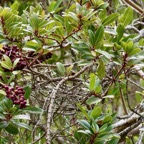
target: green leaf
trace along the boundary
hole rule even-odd
[[[10,67],[4,62],[0,62],[2,67],[9,70],[12,68]]]
[[[110,132],[112,129],[113,128],[112,125],[107,124],[109,125],[105,130],[105,132]],[[109,122],[112,123],[112,122],[113,121]]]
[[[78,123],[80,123],[80,125],[87,129],[90,129],[91,127],[89,123],[85,120],[78,120]]]
[[[114,98],[114,95],[107,95],[102,98]]]
[[[6,92],[2,90],[0,90],[0,94],[6,96]]]
[[[89,99],[85,102],[89,105],[91,105],[96,104],[96,105],[103,100],[99,98],[94,96],[89,97],[91,98],[87,98]]]
[[[19,3],[17,1],[15,2],[11,5],[11,9],[14,10],[18,10],[19,6]]]
[[[78,103],[76,104],[77,106],[81,111],[88,120],[90,119],[88,114],[84,108],[81,106],[83,105],[81,105]]]
[[[90,91],[93,91],[95,88],[96,79],[96,75],[93,73],[91,73],[90,76],[90,84],[89,85]]]
[[[9,70],[12,68],[12,63],[10,59],[7,55],[3,55],[5,61],[0,62],[2,67],[3,67]]]
[[[134,55],[141,51],[141,49],[140,48],[136,48],[134,47],[132,51],[127,55],[131,56]]]
[[[51,12],[55,11],[55,7],[56,3],[55,1],[52,1],[49,6],[48,8],[49,12]]]
[[[12,61],[10,59],[7,55],[3,55],[3,56],[5,60],[5,64],[7,64],[11,69],[12,67]]]
[[[102,91],[102,87],[103,86],[99,85],[95,87],[94,92],[97,93],[101,93]]]
[[[59,62],[56,63],[57,69],[60,75],[64,76],[65,74],[65,68],[63,64]]]
[[[37,114],[41,114],[43,111],[41,108],[28,106],[27,107],[23,109],[25,111],[31,113]]]
[[[55,11],[58,7],[59,9],[59,7],[63,1],[64,0],[57,0],[56,4],[55,4],[54,9]]]
[[[104,27],[102,26],[100,26],[97,30],[95,34],[95,45],[99,43],[102,39],[104,34]]]
[[[94,108],[91,113],[90,116],[91,116],[95,119],[99,117],[100,116],[102,112],[102,108],[100,107],[96,107],[98,106],[94,107]]]
[[[68,76],[71,72],[74,65],[70,65],[70,66],[66,68],[66,72]]]
[[[10,83],[15,79],[15,75],[11,75],[7,83],[9,84]]]
[[[81,143],[79,144],[84,144],[87,138],[86,135],[82,134],[84,133],[79,133],[78,131],[74,131],[74,137]]]
[[[10,123],[5,129],[8,133],[16,135],[17,133],[18,135],[18,131],[19,132],[17,127],[15,127],[17,126],[12,123]]]
[[[98,132],[99,131],[99,127],[97,123],[96,125],[96,122],[93,118],[92,120],[92,125],[94,133]]]
[[[117,135],[117,136],[114,135],[111,140],[106,143],[109,144],[118,144],[119,142],[120,136]]]
[[[118,18],[119,14],[118,13],[114,13],[110,15],[103,20],[102,24],[105,26],[113,22]]]
[[[35,51],[39,48],[41,47],[41,43],[35,40],[30,40],[32,41],[28,41],[24,47],[23,50]]]
[[[105,144],[105,141],[102,139],[98,139],[97,141],[97,137],[94,143],[95,144]]]
[[[3,120],[5,119],[5,115],[4,114],[0,114],[0,119],[4,119]]]
[[[117,41],[119,41],[123,36],[125,29],[124,25],[123,24],[119,24],[116,30],[117,32]]]
[[[110,123],[112,121],[112,117],[110,116],[106,116],[103,121],[103,124]]]
[[[7,121],[1,121],[0,124],[0,129],[7,127],[8,123]]]
[[[132,22],[133,18],[133,11],[131,7],[128,7],[123,16],[121,20],[121,22],[122,22],[124,26],[126,26]]]
[[[23,89],[25,90],[25,94],[24,95],[25,99],[28,99],[30,97],[31,93],[31,88],[28,86],[27,86]]]
[[[89,130],[79,130],[76,132],[82,133],[87,135],[91,135],[91,131]]]
[[[37,14],[32,14],[30,20],[30,25],[33,29],[34,31],[37,30],[38,30],[40,21]]]
[[[75,43],[71,46],[75,48],[74,49],[78,50],[82,56],[83,59],[93,59],[94,58],[92,54],[91,55],[90,47],[85,43],[80,41],[80,42]]]
[[[92,46],[96,45],[95,44],[95,35],[92,30],[88,30],[89,36],[89,40]]]
[[[13,116],[13,119],[19,119],[30,120],[30,117],[31,116],[22,114],[20,115]]]
[[[100,4],[97,9],[97,10],[101,10],[107,8],[109,5],[109,3],[107,2]]]
[[[7,83],[7,79],[6,76],[7,76],[4,72],[0,71],[0,77],[3,79],[4,83]]]
[[[107,52],[100,49],[98,49],[95,51],[103,55],[108,59],[110,59],[114,56],[111,54],[110,54]]]
[[[98,77],[101,79],[103,79],[105,76],[105,66],[103,61],[101,60],[100,59],[99,64],[97,70]]]
[[[108,10],[104,9],[103,10],[99,12],[99,17],[101,20],[102,22],[107,16],[107,11]]]
[[[28,124],[19,122],[15,122],[15,126],[16,124],[19,128],[20,127],[27,129],[31,131],[31,128]]]
[[[21,58],[16,58],[16,59],[13,63],[13,68],[17,65],[20,59]]]
[[[94,132],[95,133],[99,131],[99,127],[94,119],[95,118],[90,119],[93,121],[91,122],[92,128]]]
[[[105,131],[107,129],[108,125],[109,124],[103,124],[102,127],[100,127],[99,133],[101,133]]]
[[[110,41],[104,41],[104,45],[103,43],[104,47],[113,47],[114,45],[114,43]]]

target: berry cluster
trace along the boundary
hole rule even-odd
[[[0,49],[0,60],[4,54],[8,56],[11,60],[13,62],[18,58],[19,58],[19,62],[18,63],[15,67],[14,70],[21,70],[25,68],[31,61],[33,59],[37,58],[35,62],[33,64],[41,63],[47,59],[51,58],[52,56],[52,54],[53,53],[49,52],[46,54],[40,55],[40,53],[30,52],[26,53],[29,55],[27,55],[28,57],[25,56],[23,52],[22,54],[21,48],[20,50],[17,46],[12,46],[4,45],[2,49],[1,51]],[[3,69],[6,71],[8,70]]]
[[[7,57],[8,55],[12,62],[13,62],[18,58],[19,58],[19,62],[18,63],[14,69],[17,70],[21,70],[27,65],[26,61],[23,56],[22,53],[17,46],[12,46],[4,45],[1,51],[0,52],[0,58],[2,58],[3,54],[7,55]]]
[[[4,85],[3,88],[4,88],[7,95],[6,94],[7,98],[8,98],[12,100],[14,104],[19,105],[21,109],[26,107],[26,101],[24,97],[24,94],[25,92],[23,88],[19,86],[16,86],[15,90],[13,87],[10,87],[6,85]]]

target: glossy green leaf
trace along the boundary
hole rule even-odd
[[[3,55],[5,61],[2,61],[0,62],[2,67],[3,67],[10,70],[12,67],[12,63],[10,59],[7,55]]]
[[[107,123],[105,124],[103,124],[100,128],[99,132],[102,133],[103,132],[107,129],[108,125]]]
[[[123,36],[125,29],[123,24],[119,24],[116,30],[117,32],[117,41],[119,41]]]
[[[31,93],[31,88],[28,86],[27,86],[23,89],[25,90],[25,94],[24,95],[25,99],[28,99],[30,97]]]
[[[99,43],[102,39],[104,34],[104,27],[102,26],[100,26],[97,30],[95,34],[95,45]]]
[[[59,62],[56,63],[58,73],[63,76],[65,75],[65,68],[63,64]]]
[[[94,31],[88,30],[89,36],[89,40],[92,46],[94,46],[95,42],[95,34],[92,32]]]
[[[71,72],[73,67],[73,66],[74,65],[70,65],[70,66],[66,68],[66,72],[68,76]]]
[[[0,119],[4,119],[3,120],[5,119],[5,115],[4,114],[0,114]],[[5,122],[4,120],[3,122]]]
[[[133,50],[129,53],[129,56],[135,55],[136,54],[142,50],[139,48],[135,48],[134,46]]]
[[[80,103],[75,104],[77,105],[77,106],[81,111],[88,120],[90,119],[88,114],[86,110],[84,108]]]
[[[103,124],[108,123],[112,121],[112,117],[110,116],[106,116],[103,121]]]
[[[90,129],[91,127],[89,123],[87,122],[89,121],[83,120],[78,120],[78,123],[80,123],[80,125],[87,129]]]
[[[133,18],[133,11],[131,7],[128,7],[123,16],[121,19],[121,23],[122,22],[124,26],[126,26],[132,22]]]
[[[15,126],[16,125],[19,127],[27,129],[31,131],[31,128],[28,124],[19,122],[15,122]]]
[[[99,127],[95,120],[93,118],[92,120],[92,128],[94,132],[95,133],[99,131]]]
[[[104,47],[113,47],[114,45],[114,43],[110,41],[104,41]]]
[[[41,47],[41,43],[39,43],[35,40],[30,40],[32,41],[28,41],[25,45],[23,49],[24,50],[31,51],[35,51],[39,48]]]
[[[114,98],[114,95],[107,95],[102,98]]]
[[[108,59],[110,59],[114,56],[111,54],[110,54],[107,52],[100,49],[98,49],[95,51],[103,55]]]
[[[102,3],[102,4],[98,6],[97,10],[101,10],[106,8],[110,5],[109,4],[107,1],[106,3]]]
[[[90,130],[79,130],[76,132],[82,133],[87,135],[91,135],[91,134]]]
[[[2,67],[9,70],[12,68],[8,66],[10,65],[8,65],[4,62],[0,62]]]
[[[7,127],[8,123],[7,121],[1,121],[0,124],[0,129]]]
[[[12,62],[10,58],[6,55],[3,55],[5,61],[8,66],[12,68]]]
[[[91,98],[87,98],[89,99],[85,102],[89,105],[91,105],[96,104],[96,105],[102,101],[103,100],[99,98],[94,96],[89,97]]]
[[[6,92],[4,90],[0,90],[0,94],[6,96]]]
[[[110,15],[104,19],[102,23],[104,26],[108,25],[113,22],[118,18],[119,14],[118,13],[114,13]]]
[[[101,85],[97,85],[99,86],[95,87],[94,92],[97,93],[101,93],[102,91],[102,86]]]
[[[90,116],[92,116],[95,120],[97,118],[101,115],[102,111],[101,107],[96,107],[98,106],[94,107],[94,108],[91,113]]]
[[[82,42],[79,42],[75,43],[71,46],[75,48],[74,49],[78,50],[82,56],[83,59],[93,59],[94,58],[92,54],[91,53],[90,48],[86,43]]]
[[[90,84],[89,85],[90,91],[93,91],[95,89],[96,81],[96,75],[93,73],[91,73],[90,76]]]
[[[114,135],[111,140],[106,143],[109,144],[118,144],[119,142],[120,136],[117,135],[117,136]]]
[[[17,115],[13,116],[13,119],[17,119],[30,120],[30,116],[28,115],[20,114],[22,115]]]
[[[19,4],[16,0],[11,6],[11,9],[14,10],[18,10],[19,6]]]
[[[100,59],[99,64],[97,70],[98,77],[101,79],[103,79],[105,76],[105,66],[103,61],[101,60]]]
[[[21,58],[16,58],[16,59],[13,63],[13,68],[15,68],[15,67],[18,63],[20,59]]]
[[[31,113],[37,114],[41,114],[43,111],[41,108],[28,106],[27,107],[23,109],[25,111]]]
[[[19,131],[18,130],[17,126],[11,123],[4,129],[9,133],[12,134],[16,135],[14,134],[18,134]]]
[[[15,79],[15,75],[11,75],[10,78],[9,78],[7,83],[9,84],[10,83]]]

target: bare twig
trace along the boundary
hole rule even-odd
[[[72,76],[68,76],[62,79],[53,90],[50,96],[50,104],[48,108],[47,123],[47,128],[46,132],[47,130],[46,137],[46,143],[49,144],[51,143],[50,130],[51,123],[53,112],[54,100],[55,102],[56,95],[60,87],[65,81],[76,78],[77,77],[87,70],[88,69],[94,64],[92,62],[90,65],[86,66],[77,73],[76,74]]]
[[[144,14],[144,10],[139,6],[132,1],[130,0],[123,0],[126,4],[132,7],[132,9],[133,9],[137,12],[143,15]]]

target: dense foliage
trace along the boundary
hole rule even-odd
[[[69,144],[73,143],[86,144],[113,144],[122,143],[131,144],[136,143],[141,144],[143,140],[144,129],[143,128],[143,110],[144,104],[143,100],[144,92],[144,74],[143,70],[144,52],[144,31],[143,12],[143,1],[135,1],[136,8],[131,5],[128,6],[120,0],[107,1],[101,0],[61,0],[37,1],[25,0],[24,4],[19,0],[4,1],[1,2],[0,13],[0,133],[0,144],[8,143],[25,144],[29,143],[34,144],[51,144]]]

